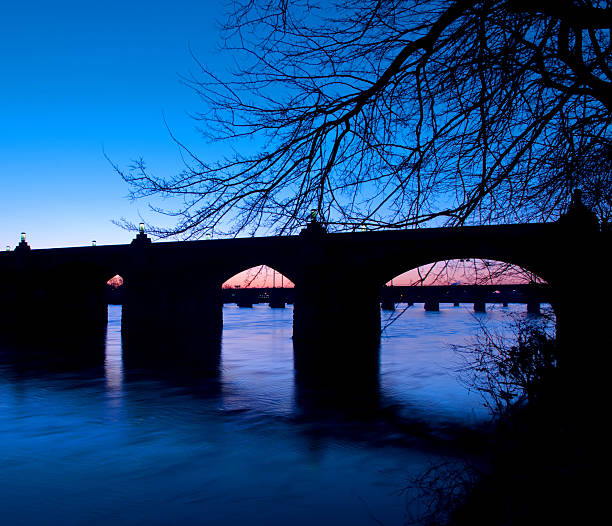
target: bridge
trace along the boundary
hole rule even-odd
[[[0,253],[0,272],[3,284],[0,294],[0,328],[3,334],[21,340],[44,334],[48,337],[99,330],[107,321],[106,281],[117,273],[124,278],[125,290],[122,320],[124,337],[134,345],[143,340],[169,341],[186,335],[202,341],[219,338],[222,328],[223,283],[242,270],[265,264],[288,277],[295,285],[293,331],[296,365],[333,360],[343,363],[369,362],[380,335],[381,313],[381,288],[400,273],[432,262],[464,258],[496,260],[517,265],[544,279],[549,284],[548,297],[557,315],[557,335],[566,348],[587,348],[602,336],[609,347],[610,333],[603,330],[607,316],[603,300],[610,297],[605,255],[610,238],[578,202],[558,222],[343,233],[327,233],[323,225],[313,221],[297,236],[285,236],[154,243],[141,231],[130,245],[98,246],[34,250],[24,241],[13,250]]]
[[[462,303],[473,304],[475,312],[486,312],[486,303],[507,305],[511,303],[519,303],[526,304],[529,313],[538,314],[540,310],[540,303],[551,303],[551,290],[547,284],[530,283],[523,284],[431,285],[383,286],[380,292],[382,310],[395,310],[396,303],[406,303],[410,305],[423,302],[425,310],[438,312],[440,303],[452,303],[457,306]],[[294,288],[258,287],[247,288],[223,288],[222,293],[222,303],[235,303],[241,307],[251,307],[255,304],[267,304],[273,308],[283,308],[287,304],[294,303]],[[354,295],[359,295],[359,286],[354,286]],[[118,296],[114,290],[114,296]]]

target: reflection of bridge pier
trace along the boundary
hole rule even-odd
[[[344,413],[357,410],[361,416],[380,408],[380,369],[379,365],[380,347],[379,342],[352,342],[353,357],[337,358],[337,341],[321,342],[318,349],[308,348],[308,343],[294,340],[295,386],[295,402],[302,411],[315,411],[321,408],[340,410]]]

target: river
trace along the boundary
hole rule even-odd
[[[401,525],[418,511],[410,481],[434,463],[465,456],[464,446],[452,438],[461,430],[476,430],[490,418],[478,393],[470,392],[457,378],[458,357],[451,347],[471,339],[481,320],[501,327],[508,312],[525,312],[525,306],[490,307],[486,314],[473,315],[469,306],[442,305],[439,313],[425,312],[421,304],[410,308],[384,331],[381,345],[379,384],[372,409],[361,411],[362,397],[356,397],[355,407],[341,406],[302,396],[294,375],[291,333],[292,309],[271,309],[263,304],[247,310],[225,305],[220,371],[216,377],[186,379],[162,372],[124,367],[120,332],[121,306],[110,306],[104,360],[100,366],[72,369],[31,367],[2,354],[0,365],[0,504],[2,525],[98,524],[307,525]]]

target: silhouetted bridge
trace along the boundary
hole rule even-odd
[[[288,277],[295,284],[293,332],[297,360],[329,360],[331,351],[340,362],[369,360],[368,351],[359,350],[365,342],[376,343],[380,335],[381,307],[381,287],[400,273],[432,262],[463,258],[496,260],[518,265],[544,279],[549,284],[548,297],[557,315],[559,338],[575,344],[579,335],[599,331],[605,318],[602,298],[609,298],[609,277],[600,275],[610,235],[600,231],[596,221],[578,206],[555,223],[545,223],[344,233],[327,233],[319,223],[311,223],[298,235],[292,236],[153,243],[141,232],[130,245],[101,246],[32,250],[23,242],[14,251],[0,252],[0,272],[3,284],[0,300],[2,333],[24,339],[36,333],[85,332],[105,325],[107,318],[105,282],[117,273],[123,277],[126,287],[122,321],[127,342],[148,338],[166,342],[189,334],[199,339],[218,338],[222,328],[223,283],[242,270],[265,264]],[[334,342],[333,351],[322,342]]]

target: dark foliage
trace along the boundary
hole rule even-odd
[[[476,391],[482,395],[484,404],[496,420],[503,421],[512,416],[515,411],[530,403],[534,403],[544,390],[549,377],[554,376],[557,363],[557,351],[555,339],[549,328],[553,321],[547,317],[535,318],[516,317],[512,320],[510,329],[507,333],[494,331],[482,324],[474,344],[454,347],[465,362],[460,370],[460,377],[467,387]]]
[[[519,323],[514,338],[501,339],[486,330],[476,345],[461,349],[462,356],[472,358],[471,365],[462,369],[463,373],[469,369],[473,388],[480,392],[495,418],[495,426],[487,448],[477,459],[434,466],[413,482],[424,505],[423,513],[418,519],[419,524],[478,525],[524,525],[589,523],[595,517],[599,495],[596,462],[602,451],[585,424],[593,425],[592,413],[585,410],[585,402],[573,388],[581,385],[562,375],[556,364],[556,347],[554,339],[538,325]]]

